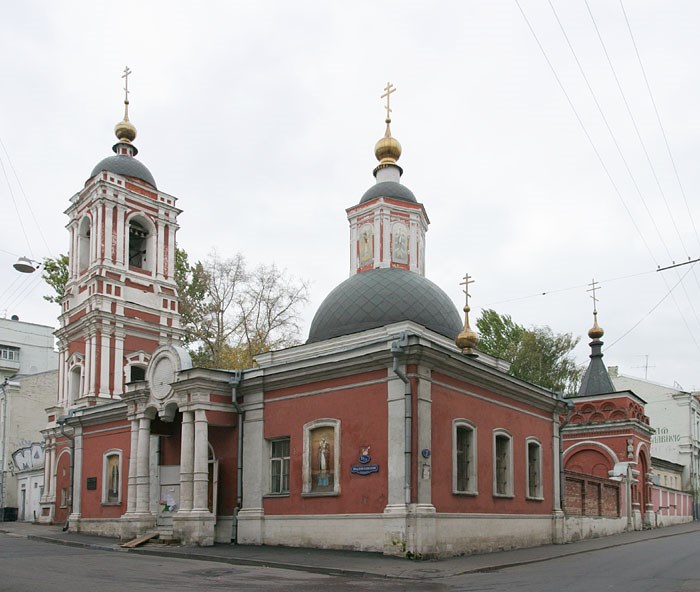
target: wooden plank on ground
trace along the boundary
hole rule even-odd
[[[120,545],[123,548],[134,548],[143,544],[154,538],[158,537],[158,532],[151,532],[138,537],[132,540],[127,542]]]

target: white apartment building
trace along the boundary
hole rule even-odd
[[[0,319],[0,382],[6,377],[11,377],[18,374],[27,375],[52,370],[58,368],[58,354],[54,347],[53,327],[21,321],[14,315],[11,319]]]
[[[698,505],[700,501],[700,394],[696,392],[689,392],[639,378],[619,374],[617,366],[607,368],[616,390],[631,390],[646,401],[646,413],[655,432],[651,439],[651,449],[652,457],[681,465],[683,469],[680,489],[693,493],[696,519],[698,515]]]

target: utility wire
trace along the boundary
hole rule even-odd
[[[642,74],[650,99],[665,145],[669,158],[671,162],[675,177],[681,191],[688,215],[692,225],[698,245],[700,246],[700,236],[690,209],[684,187],[681,181],[677,166],[671,150],[665,130],[661,120],[660,116],[641,56],[637,46],[623,2],[620,0],[620,4],[624,18],[630,37]]]
[[[671,296],[674,289],[679,285],[692,269],[692,265],[683,275],[666,293],[646,314],[629,329],[608,346],[604,349],[607,351],[633,331],[637,327],[653,312],[670,296]]]
[[[53,254],[44,235],[36,217],[30,202],[25,192],[22,184],[13,164],[6,147],[0,137],[0,144],[7,159],[7,161],[12,171],[21,193],[26,203],[30,213],[44,244],[47,253],[53,258]]]
[[[5,169],[2,159],[0,159],[0,168],[2,168],[3,175],[7,183],[8,189],[10,195],[19,220],[19,224],[26,240],[30,255],[33,260],[34,256],[26,230],[24,226],[20,212],[15,199],[14,193]]]
[[[530,22],[522,8],[518,0],[514,0],[538,46],[554,77],[566,99],[601,166],[627,214],[649,254],[652,259],[656,262],[655,258],[643,234],[637,224],[618,187],[590,135],[578,112],[565,88]]]

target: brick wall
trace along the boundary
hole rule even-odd
[[[572,515],[616,517],[620,515],[620,483],[611,480],[565,471],[565,487],[564,510],[566,514]]]

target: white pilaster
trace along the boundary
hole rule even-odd
[[[194,460],[194,442],[195,438],[194,425],[194,412],[185,410],[182,414],[181,445],[180,480],[180,511],[186,512],[192,510],[193,504],[193,482]]]
[[[137,449],[136,493],[136,513],[147,513],[149,510],[150,486],[149,474],[150,470],[150,427],[151,419],[142,416],[139,421],[139,429]]]
[[[139,434],[139,421],[135,419],[131,421],[130,444],[129,464],[128,469],[127,498],[127,512],[132,513],[136,511],[137,485],[137,461]]]
[[[194,410],[194,448],[193,471],[193,504],[192,509],[195,511],[208,511],[208,424],[205,410],[201,409]]]

